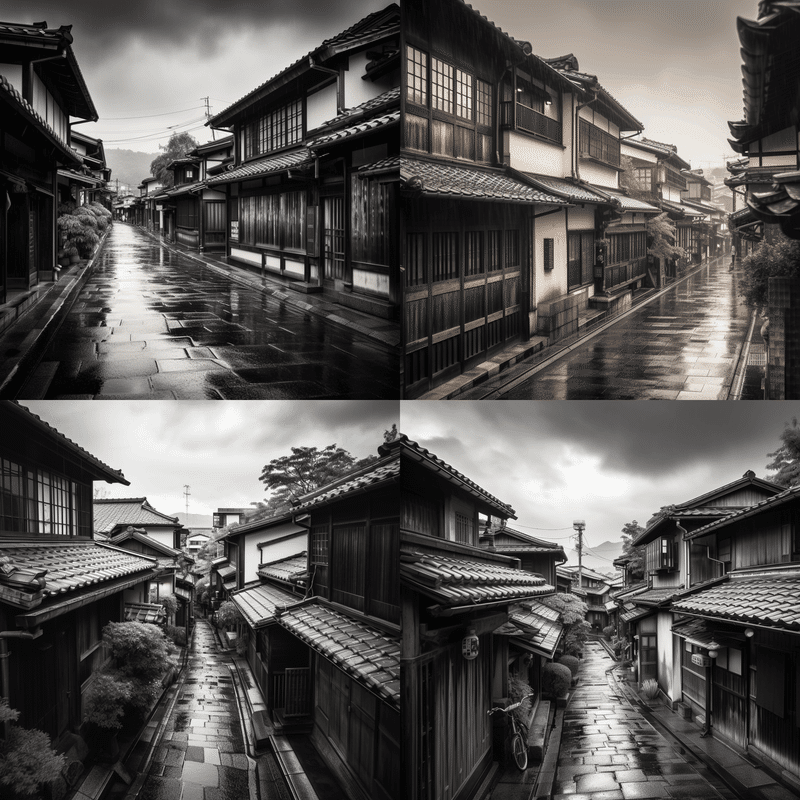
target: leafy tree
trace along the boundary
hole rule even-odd
[[[160,180],[164,188],[171,188],[174,184],[174,174],[167,169],[167,165],[176,159],[184,157],[187,153],[196,148],[199,143],[193,136],[185,132],[177,133],[172,134],[166,146],[159,148],[165,150],[151,162],[150,170],[152,175]]]
[[[770,277],[790,277],[797,278],[800,274],[800,241],[790,240],[781,234],[776,241],[764,240],[754,252],[744,258],[742,264],[744,275],[739,285],[739,292],[749,306],[758,308],[766,305],[768,300],[768,281]]]
[[[564,637],[562,647],[565,654],[576,656],[582,654],[584,645],[588,637],[588,633],[591,628],[590,624],[585,619],[588,612],[588,605],[576,595],[569,593],[560,593],[542,598],[541,602],[559,612],[561,621],[564,626]]]
[[[66,761],[64,755],[59,755],[52,749],[50,737],[43,731],[35,729],[27,729],[12,725],[7,739],[0,740],[0,795],[37,798],[42,796],[40,786],[58,779]]]
[[[320,450],[315,447],[291,447],[291,455],[286,455],[272,460],[264,466],[260,479],[270,494],[268,502],[258,504],[259,512],[253,519],[268,517],[290,509],[292,499],[314,491],[320,488],[353,470],[364,467],[378,459],[375,455],[358,460],[347,451],[334,443]]]
[[[782,444],[776,451],[766,455],[774,460],[766,466],[768,470],[775,470],[776,474],[770,477],[771,481],[781,486],[790,487],[800,484],[800,431],[797,418],[793,418],[790,426],[788,422],[780,436]]]
[[[166,639],[162,630],[153,625],[136,622],[110,622],[103,628],[103,641],[108,646],[121,674],[126,677],[135,678],[147,681],[160,677],[166,667],[174,663],[174,648]]]
[[[647,254],[659,259],[663,263],[677,259],[681,259],[686,257],[685,249],[675,245],[676,231],[666,212],[654,217],[646,222],[646,229],[650,243]]]
[[[620,165],[623,171],[619,175],[619,180],[620,188],[626,190],[629,195],[633,197],[639,197],[645,193],[645,189],[636,178],[633,169],[633,161],[631,157],[622,155],[620,161]]]
[[[635,520],[625,524],[622,530],[622,538],[623,554],[630,558],[627,568],[630,579],[638,580],[644,577],[644,564],[645,546],[634,547],[633,541],[646,530]]]

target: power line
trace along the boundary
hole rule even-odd
[[[160,139],[166,138],[177,132],[177,129],[186,126],[194,126],[182,132],[190,133],[189,132],[202,129],[206,125],[198,125],[197,122],[202,122],[204,118],[198,120],[194,120],[171,127],[163,131],[136,137],[130,137],[118,139],[104,139],[104,144],[115,143],[122,143],[142,141],[154,141]]]
[[[200,106],[198,107],[193,107],[185,109],[157,114],[153,114],[127,117],[101,117],[99,121],[105,121],[128,120],[153,118],[154,117],[166,116],[200,109],[206,106]]]

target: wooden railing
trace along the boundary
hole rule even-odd
[[[603,289],[607,290],[623,284],[628,283],[646,274],[647,258],[642,258],[613,266],[607,266],[604,271],[604,282]]]
[[[530,132],[561,144],[562,140],[562,132],[561,123],[557,120],[552,119],[524,105],[516,104],[512,101],[506,101],[501,104],[501,118],[503,127]],[[516,105],[516,115],[513,109]]]
[[[287,668],[285,672],[285,717],[307,716],[310,712],[310,685],[309,680],[310,668]]]

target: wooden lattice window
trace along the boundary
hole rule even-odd
[[[473,116],[473,79],[471,74],[456,68],[455,99],[455,112],[457,116],[467,120],[472,120]]]
[[[426,106],[428,97],[427,92],[428,57],[426,53],[408,45],[407,50],[407,99],[411,102]]]
[[[544,238],[543,242],[544,250],[544,271],[552,271],[554,268],[554,238]]]
[[[433,283],[458,277],[458,234],[454,232],[448,233],[434,233],[432,237],[432,251]]]
[[[473,542],[474,530],[474,521],[472,517],[455,512],[455,538],[457,542],[468,544],[476,544]]]
[[[476,90],[477,124],[483,126],[491,126],[492,122],[492,100],[493,96],[492,85],[487,82],[478,79],[476,83]]]
[[[484,273],[483,252],[483,231],[469,231],[465,233],[464,256],[464,272],[465,276],[470,276]]]
[[[432,94],[432,107],[436,110],[451,114],[453,113],[454,68],[445,62],[433,57],[432,62],[431,92]]]
[[[321,565],[324,566],[329,564],[329,531],[327,525],[313,526],[311,530],[311,564]]]
[[[414,286],[427,283],[427,274],[425,258],[425,235],[422,233],[408,233],[406,236],[406,265],[405,274],[407,286]]]
[[[503,253],[502,242],[502,231],[496,230],[490,230],[488,233],[488,267],[489,271],[494,271],[501,270],[503,266],[502,253]]]

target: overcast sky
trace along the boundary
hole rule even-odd
[[[238,0],[229,4],[214,0],[71,0],[1,0],[0,17],[3,21],[23,23],[46,21],[50,27],[73,24],[73,49],[100,117],[98,124],[83,124],[77,129],[104,140],[107,148],[121,148],[155,153],[169,139],[169,126],[179,125],[175,130],[188,130],[202,143],[212,140],[211,128],[203,127],[205,108],[201,98],[209,97],[212,114],[219,112],[334,35],[347,28],[366,15],[389,5],[388,0],[337,0],[323,3],[318,0]],[[111,119],[147,116],[139,119]]]
[[[562,0],[556,2],[533,0],[474,0],[471,5],[514,37],[531,42],[534,54],[548,58],[574,53],[582,71],[597,75],[601,84],[645,126],[644,137],[677,145],[679,154],[695,168],[707,166],[706,161],[722,165],[722,154],[734,155],[727,142],[730,133],[726,122],[743,119],[743,98],[740,46],[736,30],[736,17],[757,18],[757,0]]]
[[[767,454],[778,449],[784,424],[800,414],[800,402],[760,403],[684,402],[565,401],[429,403],[405,401],[401,408],[402,431],[517,511],[518,521],[511,526],[544,539],[567,545],[574,519],[586,520],[586,541],[590,546],[618,540],[623,526],[634,519],[642,525],[663,506],[685,502],[737,479],[751,468],[759,478],[767,478]]]
[[[209,527],[213,511],[220,507],[246,507],[266,496],[259,477],[266,462],[290,453],[290,447],[313,446],[322,448],[335,442],[359,459],[376,453],[385,431],[398,422],[398,407],[395,401],[257,401],[214,402],[112,401],[100,405],[81,401],[26,401],[21,404],[108,465],[122,472],[132,485],[95,483],[95,488],[104,490],[109,497],[146,497],[156,509],[169,515],[185,511],[184,484],[190,485],[190,514],[207,514]]]

